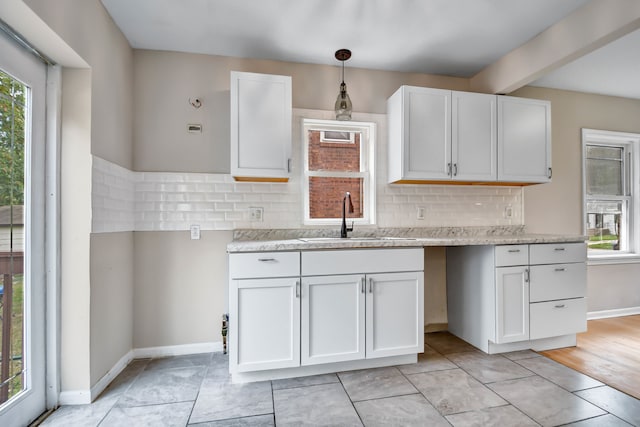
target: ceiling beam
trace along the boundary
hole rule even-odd
[[[546,74],[621,37],[640,28],[640,0],[592,0],[521,46],[513,50],[482,70],[470,79],[470,90],[480,92],[502,94],[509,93],[532,82]]]

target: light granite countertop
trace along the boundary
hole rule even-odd
[[[570,234],[533,234],[525,232],[524,226],[512,226],[508,227],[450,227],[428,228],[406,228],[365,230],[354,233],[345,239],[341,239],[335,229],[307,230],[291,229],[281,230],[235,230],[234,241],[227,245],[227,253],[250,252],[281,251],[331,249],[412,247],[523,244],[548,243],[568,243],[583,242],[587,240],[587,236]]]

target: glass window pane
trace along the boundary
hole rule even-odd
[[[621,160],[623,155],[623,149],[619,147],[608,147],[604,146],[588,145],[587,148],[587,158],[606,159]]]
[[[349,206],[347,200],[346,209],[346,218],[363,218],[363,198],[364,178],[358,178],[316,177],[310,177],[309,180],[309,215],[311,219],[342,218],[342,212],[343,200],[346,192],[350,192],[354,209],[354,213],[349,213]]]
[[[592,200],[587,202],[587,232],[589,236],[588,247],[590,251],[596,250],[613,251],[624,251],[628,250],[628,203],[625,201],[596,201]]]
[[[0,71],[0,405],[19,393],[24,389],[24,330],[23,326],[24,300],[24,208],[25,120],[26,115],[25,102],[27,87],[20,83],[4,72]]]
[[[308,158],[310,171],[334,171],[357,172],[361,172],[361,142],[360,133],[355,133],[353,142],[347,141],[343,142],[337,141],[321,141],[321,131],[317,130],[310,130],[308,133]]]
[[[617,160],[591,159],[586,159],[586,190],[588,195],[623,195],[623,165],[621,161]]]

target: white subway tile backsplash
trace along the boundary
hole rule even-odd
[[[199,224],[202,230],[231,230],[241,228],[267,229],[274,228],[303,228],[302,189],[300,173],[294,173],[289,183],[258,183],[236,182],[230,174],[149,172],[134,172],[94,156],[93,161],[92,188],[93,232],[171,230],[188,230],[191,224]],[[376,171],[377,193],[376,226],[381,228],[398,227],[490,226],[523,225],[523,191],[521,187],[391,184],[387,183],[385,115],[361,115],[357,120],[378,122]],[[293,169],[299,171],[302,163],[301,144],[299,137],[293,141]],[[248,207],[263,207],[263,221],[250,221]],[[417,207],[425,208],[425,219],[417,219]],[[505,207],[511,207],[511,218],[505,218]],[[294,111],[297,120],[311,110],[304,110],[303,114]],[[330,112],[314,112],[323,116],[331,117]]]

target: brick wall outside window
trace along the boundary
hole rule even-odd
[[[354,208],[354,213],[348,213],[348,203],[347,205],[347,218],[363,218],[363,190],[364,183],[362,178],[324,177],[310,177],[309,184],[309,209],[310,218],[342,218],[342,201],[346,192],[350,192]],[[309,165],[309,170],[316,171],[337,171],[360,172],[360,134],[355,134],[354,143],[328,142],[320,142],[320,131],[309,131],[308,139]]]

